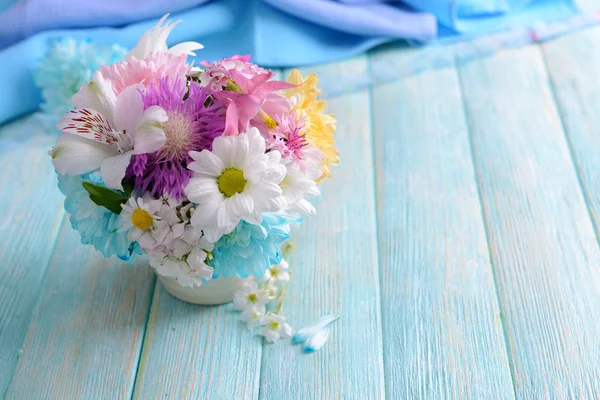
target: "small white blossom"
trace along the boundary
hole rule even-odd
[[[259,323],[262,318],[265,314],[265,305],[261,306],[255,306],[249,307],[244,310],[241,315],[241,320],[246,323],[249,329],[256,327]]]
[[[262,326],[259,331],[260,334],[265,337],[268,342],[272,343],[282,338],[285,339],[292,337],[292,329],[289,324],[285,323],[285,317],[272,313],[267,313],[260,321],[260,325]]]
[[[282,259],[280,263],[272,266],[264,272],[265,274],[262,279],[263,282],[268,282],[269,285],[274,285],[279,282],[285,282],[289,281],[290,277],[288,270],[289,270],[289,265],[286,261]]]
[[[235,305],[238,310],[245,310],[252,307],[263,307],[273,298],[267,294],[264,290],[260,290],[256,282],[254,281],[249,281],[244,283],[243,288],[235,293],[234,300],[233,300]]]

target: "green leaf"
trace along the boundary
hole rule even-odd
[[[127,201],[129,197],[113,191],[104,187],[87,182],[82,182],[82,186],[89,194],[90,199],[96,204],[103,207],[116,214],[120,214],[122,210],[121,204],[123,204]]]

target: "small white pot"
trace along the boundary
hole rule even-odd
[[[185,302],[201,305],[215,305],[227,303],[232,301],[234,296],[235,292],[241,289],[245,280],[237,277],[225,278],[219,278],[211,280],[199,287],[182,287],[173,277],[165,277],[157,274],[158,278],[165,289],[174,297]]]

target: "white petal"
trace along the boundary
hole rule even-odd
[[[215,180],[210,178],[192,178],[184,190],[185,193],[189,200],[198,204],[206,204],[212,201],[223,201],[223,196],[220,192],[217,184]],[[206,212],[203,209],[202,212]]]
[[[330,314],[323,317],[317,320],[311,324],[299,330],[294,336],[292,340],[295,343],[299,343],[304,341],[329,324],[339,318],[339,315]]]
[[[326,342],[329,336],[330,329],[329,326],[325,326],[324,328],[318,331],[306,341],[303,351],[306,353],[312,353],[318,351]]]
[[[196,161],[188,164],[188,169],[197,172],[202,173],[209,176],[218,176],[222,173],[225,168],[223,163],[220,158],[213,153],[205,149],[201,152],[191,151],[190,156]]]
[[[102,143],[108,144],[113,138],[113,128],[107,120],[97,110],[83,108],[79,108],[70,111],[62,116],[56,126],[59,130]]]
[[[117,150],[110,146],[103,144],[81,137],[67,133],[63,133],[58,138],[55,147],[49,151],[54,168],[61,174],[66,175],[77,175],[89,172],[98,168],[106,158],[114,156],[118,154]]]
[[[166,25],[162,26],[162,24],[170,14],[165,14],[158,22],[155,27],[152,28],[144,33],[138,42],[135,48],[130,51],[127,55],[127,59],[134,57],[140,60],[144,59],[151,53],[157,51],[166,51],[167,47],[166,40],[171,31],[180,21],[173,22],[169,21]]]
[[[164,131],[164,124],[168,119],[168,117],[165,110],[157,106],[152,106],[143,111],[143,115],[138,129],[134,136],[134,154],[152,153],[160,149],[166,143],[166,137]]]
[[[231,232],[236,227],[239,222],[240,218],[235,215],[231,215],[228,211],[229,206],[227,205],[228,201],[226,201],[218,210],[217,216],[217,220],[218,226],[223,232],[223,234],[227,234]]]
[[[224,162],[226,168],[232,166],[228,162],[231,153],[232,143],[229,137],[221,136],[216,138],[213,142],[212,147],[212,153]]]
[[[73,105],[77,108],[89,108],[95,110],[105,117],[109,122],[113,123],[113,112],[116,101],[116,96],[112,87],[111,81],[105,79],[99,71],[94,73],[94,74],[91,82],[81,87],[81,88],[72,98]]]
[[[140,91],[144,86],[141,84],[135,84],[127,87],[121,91],[116,100],[113,118],[117,129],[121,131],[125,130],[128,134],[132,135],[136,132],[141,121],[142,115],[144,111],[144,104]]]
[[[186,42],[182,42],[172,47],[167,52],[173,55],[178,56],[184,54],[193,56],[197,55],[193,52],[204,48],[204,46],[197,42],[190,41]]]
[[[316,215],[316,210],[314,206],[309,202],[305,199],[301,199],[294,204],[294,206],[298,208],[302,211],[309,215]]]
[[[243,167],[244,166],[248,157],[249,149],[249,142],[242,137],[241,137],[236,140],[231,149],[229,160],[230,165],[234,166]]]
[[[249,142],[249,153],[252,154],[261,154],[261,155],[265,153],[266,144],[264,138],[260,134],[259,130],[256,128],[252,128],[246,132]]]
[[[113,189],[123,190],[122,181],[124,177],[132,155],[131,151],[126,153],[111,157],[104,160],[101,165],[101,172],[102,178],[106,186]]]
[[[254,202],[252,198],[244,193],[239,193],[241,194],[236,194],[230,198],[228,203],[232,205],[235,209],[235,215],[245,219],[247,215],[251,220],[254,207]]]

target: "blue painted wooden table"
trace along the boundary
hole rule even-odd
[[[592,28],[540,45],[506,48],[488,57],[465,57],[465,46],[419,49],[389,47],[346,61],[309,69],[319,72],[331,110],[340,119],[337,136],[342,162],[324,185],[317,216],[307,220],[294,233],[290,261],[295,271],[284,313],[297,328],[330,311],[342,313],[324,350],[309,356],[285,341],[270,345],[244,328],[231,306],[202,307],[185,304],[169,296],[145,264],[129,265],[103,258],[91,248],[82,246],[66,219],[51,162],[45,154],[55,138],[43,134],[35,118],[27,117],[0,128],[0,278],[0,391],[9,399],[373,399],[440,398],[481,399],[600,398],[600,110],[600,28]]]

